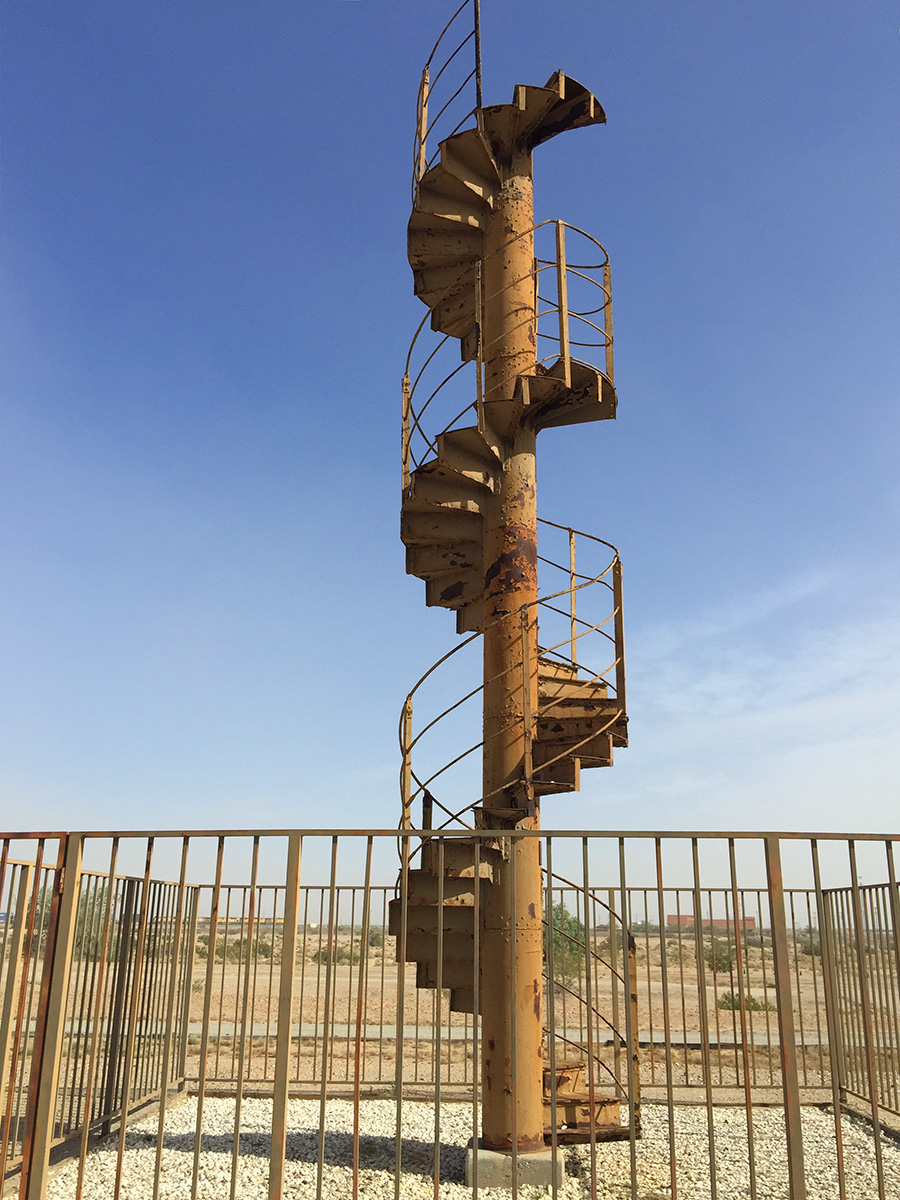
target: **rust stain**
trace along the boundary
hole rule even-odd
[[[485,573],[485,590],[496,594],[511,590],[521,585],[531,585],[536,581],[537,563],[537,550],[534,531],[525,526],[510,526],[506,532],[504,539],[506,547],[487,569]]]
[[[541,992],[536,978],[533,982],[533,1004],[535,1017],[539,1020],[541,1015],[540,1010]]]
[[[536,908],[533,902],[528,905],[528,910],[529,914],[532,918],[536,918]]]
[[[444,602],[458,598],[462,593],[464,584],[462,580],[450,585],[441,591],[441,600]]]

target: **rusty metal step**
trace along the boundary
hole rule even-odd
[[[472,989],[474,965],[471,957],[468,962],[444,956],[441,977],[441,988],[454,990],[459,989]],[[437,954],[428,959],[417,960],[416,985],[419,988],[435,989],[438,985]]]
[[[461,838],[443,838],[443,853],[442,858],[445,878],[466,878],[473,881],[476,873],[475,862],[475,839]],[[479,853],[478,874],[484,887],[484,880],[492,884],[496,878],[497,868],[502,859],[501,851],[488,839],[479,839],[481,848]],[[436,844],[428,840],[423,847],[422,856],[422,867],[434,873],[438,870],[440,854]]]
[[[605,680],[580,677],[573,673],[567,676],[547,677],[539,667],[538,689],[540,707],[558,700],[588,700],[593,702],[606,700],[608,693],[608,685]]]
[[[533,786],[538,796],[566,793],[579,790],[580,784],[580,763],[578,759],[567,755],[548,766],[535,766],[533,772]]]
[[[436,936],[439,918],[439,911],[437,905],[411,904],[407,908],[407,938],[411,934],[427,934]],[[474,908],[470,906],[460,906],[444,905],[442,911],[442,923],[444,934],[474,934]],[[398,937],[401,931],[401,901],[397,899],[389,902],[389,924],[388,931],[391,936]]]

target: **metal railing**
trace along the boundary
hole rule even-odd
[[[611,279],[608,253],[595,237],[565,222],[548,219],[519,237],[536,238],[536,255],[527,278],[534,282],[534,311],[524,319],[535,328],[538,350],[534,371],[540,376],[553,368],[569,386],[573,362],[591,366],[588,359],[601,359],[600,373],[614,385]],[[484,365],[492,347],[483,343],[479,332],[484,326],[484,305],[495,302],[501,295],[484,296],[481,289],[482,262],[461,270],[458,286],[472,289],[475,342],[463,351],[464,361],[449,367],[447,347],[457,348],[457,338],[445,333],[436,341],[421,338],[431,315],[426,313],[414,335],[407,356],[402,383],[402,485],[407,488],[412,471],[436,455],[438,437],[453,428],[481,422],[486,388]],[[522,378],[514,375],[490,382],[491,390],[508,389],[511,396]],[[476,400],[472,400],[471,376],[466,369],[468,361],[474,362]],[[504,286],[504,291],[516,288],[522,281],[519,277]],[[506,245],[493,253],[502,253]]]
[[[421,74],[416,107],[416,129],[413,151],[412,199],[414,205],[420,181],[436,157],[436,152],[429,159],[428,140],[438,131],[441,140],[463,129],[470,120],[477,120],[482,103],[480,0],[463,0],[444,27],[433,47]],[[459,34],[467,18],[471,18],[471,28],[467,33]],[[463,39],[454,45],[444,41],[459,35]],[[433,99],[436,88],[438,99]]]
[[[3,1178],[31,1200],[48,1195],[50,1160],[67,1163],[52,1181],[55,1198],[89,1188],[155,1197],[182,1177],[186,1194],[242,1194],[260,1152],[267,1160],[271,1194],[358,1195],[366,1171],[386,1171],[397,1198],[421,1186],[422,1175],[456,1179],[465,1140],[479,1129],[478,1018],[450,1008],[450,993],[417,985],[416,965],[395,962],[395,940],[387,932],[393,831],[244,831],[16,835],[0,842],[0,1025]],[[683,1194],[700,1197],[892,1197],[898,1194],[900,954],[894,840],[875,836],[477,831],[461,834],[485,846],[520,837],[539,837],[545,869],[545,1055],[548,1066],[579,1058],[597,1093],[636,1115],[625,1141],[607,1145],[595,1139],[565,1152],[587,1187],[616,1182],[621,1195]],[[449,846],[461,833],[407,829],[400,838]],[[548,1116],[548,1138],[563,1146],[567,1130]],[[422,903],[406,884],[407,904]]]
[[[606,722],[610,729],[625,719],[626,710],[622,573],[618,552],[609,542],[556,523],[540,519],[539,565],[539,580],[545,583],[535,606],[525,606],[520,614],[524,631],[537,613],[541,629],[537,661],[526,655],[517,685],[529,693],[542,664],[557,664],[573,671],[573,683],[581,685],[587,697],[596,684],[603,684],[615,708]],[[440,677],[442,697],[448,689],[444,680],[451,668],[459,676],[466,657],[481,654],[480,632],[465,638],[434,664],[414,685],[403,704],[399,725],[400,751],[401,828],[412,826],[415,803],[422,802],[422,828],[432,828],[436,808],[441,810],[435,828],[472,827],[466,816],[487,799],[477,781],[477,752],[482,749],[480,700],[486,683],[477,684],[435,713],[429,712],[416,729],[416,703],[421,708],[424,686]],[[547,699],[532,712],[528,702],[522,708],[532,716],[525,733],[528,748],[533,745],[538,721],[551,715],[556,701]],[[542,762],[538,770],[545,771],[561,759],[578,753],[577,744]],[[414,751],[426,760],[425,768],[414,765]],[[584,737],[585,743],[598,736],[602,730],[593,730]],[[556,536],[555,549],[547,549],[547,538]],[[422,755],[428,744],[435,746],[430,755]],[[532,783],[535,769],[532,765],[528,781]],[[508,725],[495,736],[508,734]],[[441,789],[446,799],[435,797]]]

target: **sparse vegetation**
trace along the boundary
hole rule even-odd
[[[806,927],[795,932],[795,942],[801,954],[811,957],[816,957],[821,955],[821,946],[819,933],[818,929],[811,927]]]
[[[310,957],[312,962],[319,964],[328,964],[329,958],[334,965],[357,964],[360,958],[359,950],[355,946],[352,950],[349,946],[341,944],[334,944],[330,957],[328,947],[322,947],[314,952]]]
[[[552,910],[552,947],[554,980],[567,985],[584,972],[586,938],[584,925],[575,914],[571,913],[561,900]],[[551,940],[549,927],[544,926],[544,961],[549,965]]]
[[[268,960],[276,953],[272,941],[266,938],[256,938],[248,947],[248,939],[234,936],[227,938],[223,935],[216,938],[215,956],[217,960],[232,963],[239,963],[245,961],[249,949],[251,956],[263,960]],[[205,934],[199,934],[196,943],[196,954],[198,958],[205,961],[209,954],[209,937]],[[277,961],[280,956],[275,955]]]
[[[740,1011],[741,1001],[740,995],[729,991],[721,995],[717,1002],[717,1006],[720,1010],[731,1011]],[[749,994],[744,997],[744,1006],[746,1011],[755,1012],[776,1011],[774,1005]]]
[[[717,974],[721,973],[726,974],[730,972],[735,962],[735,950],[727,941],[715,940],[704,951],[704,959],[708,967]]]

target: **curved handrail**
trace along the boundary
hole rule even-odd
[[[442,400],[442,414],[436,421],[437,432],[425,429],[425,416],[433,412],[435,399],[458,391],[447,387],[467,365],[465,361],[448,367],[441,352],[449,341],[457,342],[457,335],[446,333],[420,358],[418,351],[431,311],[427,312],[416,329],[407,353],[403,379],[402,436],[401,446],[403,487],[407,486],[412,472],[436,454],[438,438],[455,427],[474,408],[480,419],[486,387],[485,370],[495,339],[485,342],[480,332],[484,326],[484,307],[493,304],[507,291],[532,279],[535,292],[535,309],[526,313],[517,327],[534,326],[540,345],[550,348],[548,354],[540,353],[525,374],[538,374],[552,363],[562,359],[567,375],[573,364],[592,367],[613,384],[612,302],[608,253],[597,238],[576,226],[550,218],[506,240],[491,253],[498,255],[523,238],[534,238],[553,226],[556,246],[553,257],[537,256],[530,271],[484,296],[480,284],[486,259],[476,261],[460,271],[458,285],[472,286],[476,343],[474,355],[477,400],[455,405],[448,420],[446,403]],[[598,253],[578,257],[592,260],[573,264],[567,261],[565,242],[567,233],[588,242]],[[494,394],[515,391],[519,372],[490,379],[490,391]],[[573,356],[572,349],[603,351],[604,369]],[[569,296],[570,282],[575,290],[589,287],[599,292],[600,304]],[[555,296],[539,284],[549,270],[556,278]],[[419,401],[421,389],[428,388],[425,400]],[[578,336],[583,329],[590,337]]]
[[[427,153],[428,138],[445,113],[468,86],[474,81],[474,104],[456,124],[447,136],[453,136],[473,115],[478,120],[482,103],[481,66],[480,0],[463,0],[442,29],[423,67],[416,101],[416,128],[413,146],[412,201],[415,206],[419,183],[436,156],[429,160]],[[435,115],[429,117],[429,102],[432,91],[469,42],[473,43],[473,66]],[[447,53],[433,77],[430,71],[445,38],[458,19],[472,5],[472,28],[453,49]]]
[[[540,518],[539,523],[569,536],[571,551],[568,567],[541,555],[544,564],[567,573],[569,585],[541,596],[519,609],[521,620],[530,620],[529,611],[538,606],[571,622],[567,638],[538,648],[538,655],[583,671],[585,667],[580,642],[594,632],[612,643],[616,654],[600,671],[590,670],[575,681],[586,689],[602,681],[612,693],[614,708],[607,720],[582,739],[539,765],[541,772],[563,758],[574,755],[586,744],[614,727],[624,718],[624,668],[619,580],[621,566],[617,549],[604,539]],[[402,811],[398,827],[407,829],[412,823],[412,806],[421,795],[447,817],[435,829],[440,830],[457,823],[468,829],[473,827],[463,818],[495,793],[483,794],[458,809],[435,798],[430,790],[434,782],[485,745],[483,737],[425,775],[414,770],[412,755],[425,736],[491,684],[511,671],[522,672],[521,665],[506,668],[493,679],[478,684],[446,706],[416,732],[413,726],[413,706],[420,689],[438,668],[482,636],[479,631],[471,634],[441,657],[418,679],[404,701],[398,731],[402,759],[401,776]],[[612,608],[597,620],[586,620],[575,611],[575,595],[599,584],[611,594]],[[575,570],[574,543],[579,538],[610,551],[612,558],[594,576]],[[552,699],[538,706],[532,717],[536,722],[560,703]],[[526,718],[518,716],[490,735],[500,738]],[[537,664],[526,663],[523,680],[532,678]],[[569,596],[569,612],[551,602]],[[614,628],[612,635],[606,628],[612,621]]]

